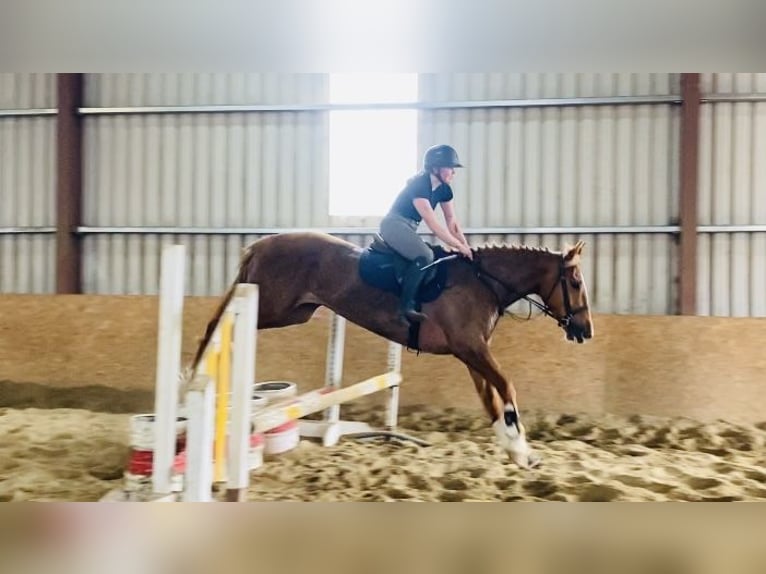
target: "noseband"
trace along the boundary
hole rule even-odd
[[[545,302],[541,303],[532,298],[527,295],[520,296],[546,315],[554,319],[560,327],[566,330],[571,326],[575,315],[586,310],[587,306],[583,306],[576,308],[572,307],[566,283],[566,268],[563,256],[562,256],[559,263],[559,278],[553,285],[544,301],[548,301],[553,293],[557,286],[561,286],[564,305],[565,316],[561,317],[555,314]],[[486,280],[486,278],[490,279],[499,285],[511,294],[519,294],[518,290],[481,268],[480,262],[474,258],[473,267],[477,276],[488,288],[495,296],[498,301],[498,306],[501,316],[505,311],[505,306],[500,298],[492,287]]]

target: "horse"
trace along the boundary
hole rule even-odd
[[[594,335],[587,288],[579,265],[584,243],[580,242],[559,252],[537,247],[496,245],[473,248],[473,261],[454,255],[437,264],[446,266],[446,278],[441,295],[421,306],[426,318],[420,324],[417,346],[420,351],[440,355],[451,354],[465,364],[489,418],[497,440],[513,462],[522,468],[532,468],[540,462],[540,458],[529,446],[519,412],[515,388],[503,374],[489,347],[493,330],[507,307],[524,297],[556,321],[568,340],[580,343]],[[356,324],[391,341],[405,345],[411,343],[410,326],[399,314],[399,299],[396,294],[369,284],[361,277],[359,269],[364,249],[332,235],[316,232],[291,232],[267,236],[252,243],[243,250],[235,280],[224,295],[201,339],[191,369],[197,366],[237,283],[253,283],[259,286],[258,329],[273,329],[307,322],[321,305]],[[543,303],[528,297],[537,294]]]

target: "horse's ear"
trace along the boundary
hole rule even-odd
[[[564,248],[565,253],[564,260],[568,263],[576,263],[578,258],[581,253],[585,243],[584,241],[580,240],[573,246],[568,246]]]

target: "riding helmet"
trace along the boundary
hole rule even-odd
[[[425,171],[429,171],[433,168],[441,168],[450,167],[452,168],[463,167],[459,160],[458,154],[454,148],[448,145],[441,144],[430,147],[426,151],[423,160],[423,166]]]

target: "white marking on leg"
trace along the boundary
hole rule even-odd
[[[518,419],[518,412],[514,409],[512,405],[506,405],[503,417],[495,421],[492,426],[499,444],[506,450],[513,461],[521,467],[526,468],[530,466],[530,461],[531,450],[526,440],[524,428]],[[518,421],[516,424],[506,424],[506,418],[509,422]]]

